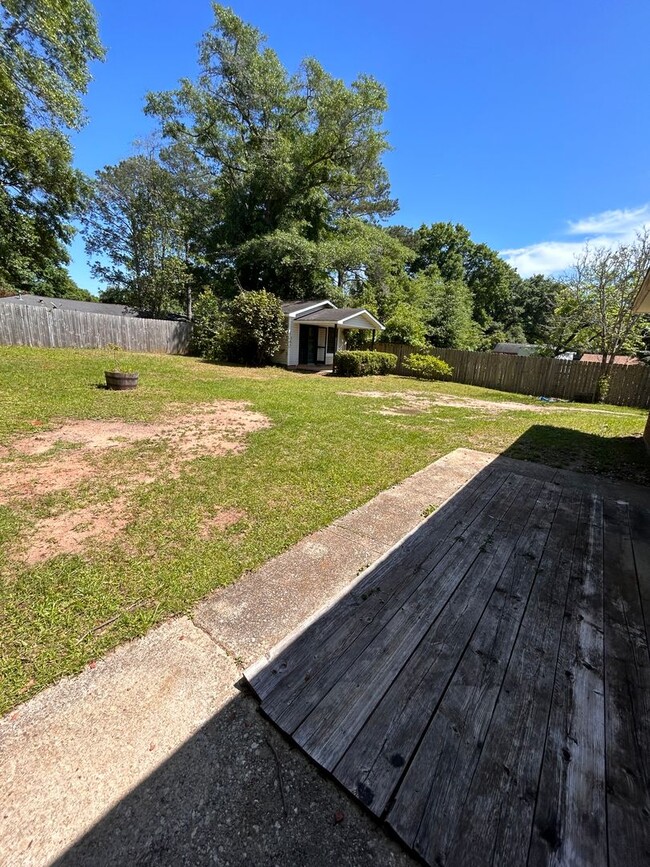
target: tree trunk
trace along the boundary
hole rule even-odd
[[[603,352],[601,356],[601,360],[599,364],[599,370],[596,391],[596,401],[601,403],[606,400],[609,389],[609,382],[616,355],[616,350],[609,353]]]

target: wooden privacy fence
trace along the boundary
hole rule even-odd
[[[561,398],[571,400],[594,400],[600,368],[599,364],[539,357],[522,357],[447,349],[436,349],[429,352],[445,361],[453,368],[452,381],[521,394]],[[607,403],[631,407],[650,408],[650,365],[640,364],[636,365],[615,365],[612,371]],[[405,363],[411,353],[424,351],[401,344],[377,343],[376,350],[394,353],[398,357],[397,374],[411,375]]]
[[[174,354],[185,354],[189,351],[192,329],[191,323],[182,321],[147,319],[143,318],[10,304],[2,304],[0,308],[0,344],[40,347],[104,348],[109,344],[114,344],[125,350]]]

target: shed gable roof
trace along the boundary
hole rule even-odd
[[[634,303],[633,312],[639,314],[650,313],[650,270],[649,268],[640,287]]]
[[[335,308],[335,305],[330,301],[326,299],[315,299],[311,300],[290,302],[282,302],[281,306],[283,311],[286,315],[290,315],[296,318],[302,313],[305,313],[310,310],[315,310],[320,307],[328,306],[330,308]]]
[[[356,318],[360,318],[365,319],[368,323],[368,327],[383,330],[384,326],[368,311],[363,308],[337,308],[335,307],[318,310],[311,312],[306,311],[295,318],[299,321],[306,322],[335,324],[341,326],[345,326],[347,322]],[[349,325],[346,327],[365,327],[363,326]]]

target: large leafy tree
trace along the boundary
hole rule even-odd
[[[69,222],[80,202],[84,189],[83,176],[72,167],[72,153],[67,133],[82,126],[84,120],[81,98],[90,80],[89,63],[104,56],[98,36],[94,10],[88,0],[4,0],[0,6],[0,198],[0,284],[21,290],[38,290],[56,280],[69,258],[65,246],[73,233]]]
[[[538,274],[514,283],[512,295],[515,314],[523,330],[527,341],[534,344],[542,344],[548,341],[549,326],[564,286],[562,282],[553,278]]]
[[[195,165],[190,155],[177,146],[164,152],[164,163],[152,152],[131,157],[97,172],[83,217],[83,232],[93,274],[109,287],[101,296],[106,300],[118,301],[156,314],[164,310],[184,310],[191,315],[193,284],[200,282],[202,261],[196,254],[195,238],[205,221],[204,206],[207,189],[200,168]]]
[[[290,75],[257,29],[239,19],[231,9],[215,4],[215,23],[200,43],[200,75],[196,81],[182,80],[177,91],[149,95],[147,111],[160,119],[165,137],[190,149],[212,174],[211,224],[203,239],[206,260],[230,274],[234,288],[268,289],[286,297],[304,297],[322,290],[340,260],[332,240],[350,228],[349,220],[368,222],[391,215],[396,208],[381,159],[388,146],[382,124],[387,104],[385,89],[370,76],[361,75],[350,86],[328,74],[316,60],[306,59],[297,73]]]
[[[460,224],[436,223],[429,226],[424,225],[416,232],[417,256],[413,264],[413,271],[420,271],[435,265],[445,282],[464,282],[472,294],[475,320],[487,330],[510,325],[513,315],[513,290],[520,278],[516,271],[499,257],[498,253],[485,244],[473,242],[468,230]]]

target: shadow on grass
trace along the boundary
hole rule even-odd
[[[533,461],[553,467],[577,471],[583,473],[601,475],[609,479],[626,481],[650,486],[650,456],[641,436],[602,436],[568,428],[537,424],[532,426],[507,449],[502,454],[515,459]]]

